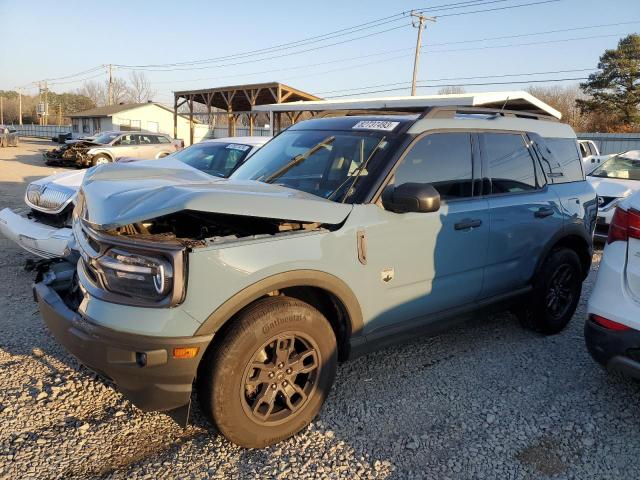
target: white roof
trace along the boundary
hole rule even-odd
[[[211,143],[236,143],[250,145],[255,146],[259,146],[264,144],[272,138],[269,136],[241,136],[237,137],[228,137],[211,139],[203,140],[202,144],[204,142]]]
[[[252,110],[257,111],[287,112],[294,111],[312,111],[373,109],[380,110],[421,110],[429,107],[452,106],[481,107],[523,111],[539,114],[549,115],[558,119],[562,118],[560,112],[525,91],[505,91],[439,95],[411,96],[398,97],[341,99],[316,101],[304,101],[254,106]]]

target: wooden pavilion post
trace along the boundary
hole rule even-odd
[[[194,142],[194,124],[193,115],[194,111],[193,106],[193,96],[191,95],[190,94],[188,103],[189,109],[189,125],[190,144],[191,146]]]
[[[178,115],[177,111],[178,107],[178,95],[174,93],[174,102],[173,123],[173,136],[175,140],[178,136],[177,131],[177,123]]]

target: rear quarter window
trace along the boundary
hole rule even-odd
[[[554,184],[581,181],[585,179],[583,170],[581,157],[577,141],[572,138],[562,138],[547,137],[543,139],[558,165],[563,175],[554,176],[550,179]]]

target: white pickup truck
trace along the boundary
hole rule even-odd
[[[610,158],[610,155],[601,155],[597,146],[592,140],[578,140],[581,155],[585,174],[589,174],[603,162]]]

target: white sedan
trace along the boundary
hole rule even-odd
[[[640,379],[640,193],[636,193],[619,203],[612,218],[606,246],[601,260],[595,285],[588,303],[588,316],[585,328],[585,337],[588,351],[595,360],[609,369],[620,371]]]
[[[613,214],[617,205],[624,199],[640,189],[640,151],[636,150],[614,155],[589,173],[586,178],[592,185],[598,195],[598,213],[596,230],[594,235],[595,239],[602,241],[606,240]]]
[[[71,226],[71,216],[76,196],[87,170],[75,170],[57,174],[34,181],[28,185],[25,195],[25,202],[29,210],[25,215],[7,208],[0,211],[0,232],[26,250],[38,256],[45,258],[68,257],[72,252],[74,241]],[[214,176],[227,177],[235,167],[247,160],[253,153],[268,141],[271,137],[235,137],[208,140],[198,143],[166,157],[162,160],[179,162]],[[125,162],[139,160],[126,158],[119,160]]]

